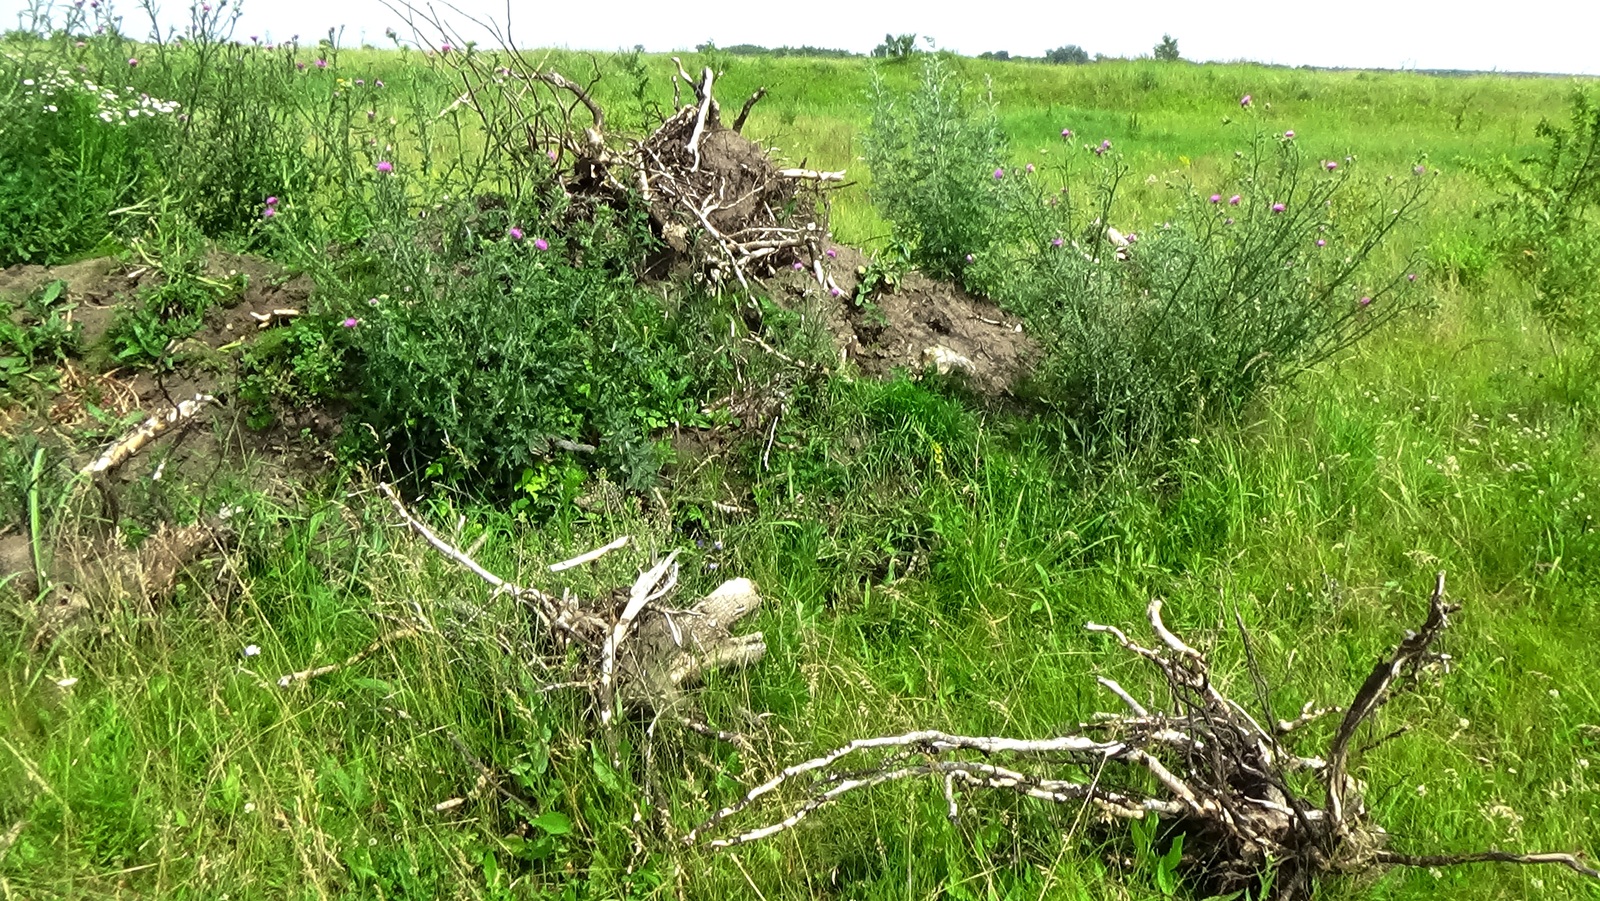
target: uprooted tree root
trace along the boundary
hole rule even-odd
[[[767,653],[762,633],[733,634],[730,627],[760,607],[761,597],[749,579],[730,579],[686,609],[670,609],[666,604],[678,585],[676,550],[640,575],[624,595],[618,592],[587,600],[564,592],[560,597],[532,587],[514,584],[489,571],[467,554],[443,539],[408,510],[397,493],[387,483],[378,486],[407,526],[445,556],[478,576],[498,595],[508,595],[529,610],[541,626],[552,651],[577,651],[576,675],[560,687],[588,689],[593,694],[602,727],[610,734],[620,710],[660,715],[670,711],[689,729],[738,743],[740,737],[719,732],[681,714],[686,693],[713,671],[751,667]],[[625,535],[597,549],[547,567],[553,573],[590,563],[629,544]]]
[[[1411,855],[1388,849],[1388,835],[1371,817],[1362,797],[1363,785],[1350,774],[1351,744],[1359,728],[1388,700],[1399,681],[1413,682],[1421,670],[1445,667],[1450,657],[1433,649],[1456,607],[1444,601],[1444,573],[1439,574],[1425,622],[1373,669],[1347,708],[1325,757],[1299,756],[1287,746],[1301,726],[1339,710],[1306,708],[1298,718],[1264,727],[1244,706],[1217,690],[1206,657],[1164,626],[1159,599],[1150,603],[1147,615],[1159,646],[1141,647],[1116,627],[1087,624],[1161,671],[1171,695],[1171,710],[1147,710],[1115,681],[1099,680],[1129,711],[1080,725],[1078,733],[1037,740],[955,735],[933,730],[856,740],[829,753],[786,768],[690,832],[685,843],[696,844],[790,784],[805,780],[805,787],[782,818],[732,836],[709,839],[712,848],[726,848],[763,839],[792,828],[821,807],[855,791],[908,778],[932,776],[941,780],[952,820],[958,814],[957,788],[997,789],[1055,803],[1091,806],[1107,819],[1134,820],[1157,814],[1184,835],[1183,862],[1209,887],[1224,892],[1247,889],[1272,870],[1275,898],[1309,898],[1319,877],[1357,873],[1387,865],[1435,867],[1484,862],[1561,865],[1595,879],[1600,873],[1569,853],[1518,854],[1493,850],[1467,854]],[[861,765],[860,755],[883,752],[877,762]]]
[[[643,138],[609,133],[605,111],[593,96],[598,72],[583,84],[544,65],[517,48],[506,27],[455,12],[494,36],[501,49],[496,54],[454,53],[437,58],[465,89],[452,106],[471,110],[482,126],[490,154],[530,171],[549,170],[577,211],[598,204],[621,208],[641,204],[668,254],[651,268],[689,267],[714,284],[735,281],[749,291],[751,279],[769,276],[782,268],[809,268],[823,288],[834,288],[821,262],[827,232],[825,189],[842,183],[846,173],[777,166],[767,151],[741,134],[748,115],[767,92],[763,87],[746,100],[730,127],[724,124],[713,91],[717,74],[709,66],[695,79],[679,65],[674,79],[675,111]],[[435,11],[402,0],[384,0],[425,44],[424,33],[436,34],[455,46],[467,46],[468,41]],[[693,102],[683,102],[682,87],[690,88]]]

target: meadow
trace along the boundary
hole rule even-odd
[[[1252,146],[1292,146],[1304,168],[1429,180],[1426,196],[1365,259],[1416,278],[1409,310],[1336,354],[1257,385],[1225,409],[1186,410],[1156,440],[1096,438],[1045,392],[997,401],[917,371],[882,380],[824,362],[804,318],[765,300],[759,333],[729,293],[639,280],[627,217],[572,216],[542,159],[500,159],[436,52],[318,47],[165,47],[107,38],[37,40],[14,34],[1,41],[8,106],[36,112],[0,130],[1,264],[64,265],[105,255],[164,275],[97,348],[43,342],[54,298],[16,296],[4,357],[1,536],[45,557],[89,540],[129,547],[230,510],[234,534],[213,565],[154,603],[133,590],[104,592],[77,628],[45,628],[49,599],[15,590],[0,612],[0,898],[1205,898],[1147,834],[1064,805],[971,791],[953,821],[936,778],[859,791],[772,838],[718,853],[677,839],[773,772],[859,738],[929,727],[966,735],[1054,736],[1118,704],[1094,680],[1108,674],[1148,701],[1160,688],[1086,621],[1143,635],[1146,604],[1162,597],[1169,625],[1207,652],[1220,686],[1254,699],[1242,622],[1277,717],[1348,700],[1376,661],[1421,620],[1438,570],[1461,608],[1444,640],[1451,667],[1383,708],[1359,774],[1375,819],[1405,852],[1600,851],[1600,642],[1600,426],[1593,297],[1566,303],[1538,255],[1584,244],[1600,193],[1563,195],[1577,222],[1542,245],[1516,245],[1504,199],[1533,204],[1493,174],[1551,147],[1539,124],[1569,122],[1575,79],[1320,71],[1130,60],[1076,66],[946,59],[1002,132],[1005,176],[1116,159],[1122,168],[1116,225],[1148,236],[1179,219],[1189,184],[1202,201]],[[407,532],[375,485],[399,480],[420,516],[495,573],[554,592],[599,598],[676,548],[685,598],[742,575],[760,587],[764,661],[711,679],[692,703],[706,724],[744,735],[744,748],[648,718],[623,721],[609,748],[587,692],[549,689],[570,662],[540,651],[526,612]],[[829,199],[833,239],[888,259],[904,247],[867,162],[874,89],[914,93],[923,63],[728,55],[683,53],[688,68],[714,67],[725,112],[764,86],[745,131],[795,165],[849,173]],[[142,416],[114,409],[116,376],[179,385],[197,369],[217,374],[222,412],[194,427],[209,449],[189,482],[154,469],[178,455],[156,442],[110,510],[72,474]],[[185,356],[182,342],[233,287],[204,262],[218,251],[259,256],[314,284],[304,316],[250,345]],[[1323,882],[1321,899],[1600,898],[1600,883],[1556,867],[1391,868]],[[538,65],[588,82],[616,132],[671,112],[673,61],[653,54],[583,55],[533,54]],[[181,110],[94,132],[95,107],[58,131],[25,86],[59,70],[66,76],[178,100]],[[754,385],[782,392],[781,412],[744,423],[718,401]],[[632,546],[560,576],[544,568],[625,534]],[[355,657],[354,663],[281,689],[278,677]],[[561,456],[546,436],[596,441],[599,452]],[[1600,281],[1599,253],[1588,260],[1565,277]],[[784,351],[772,356],[728,335],[750,333]],[[975,268],[968,288],[1005,284]]]

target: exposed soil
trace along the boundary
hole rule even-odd
[[[24,298],[55,279],[65,281],[70,320],[78,325],[82,357],[64,362],[54,389],[41,404],[15,404],[0,419],[0,435],[34,434],[57,454],[66,451],[59,477],[79,470],[147,417],[167,415],[181,401],[202,393],[219,398],[192,418],[165,431],[128,462],[100,476],[77,492],[96,526],[61,537],[50,550],[51,597],[40,599],[37,637],[47,637],[90,610],[107,591],[125,589],[152,605],[175,586],[184,570],[226,542],[215,523],[178,528],[168,520],[170,498],[204,496],[229,484],[273,493],[286,486],[285,474],[312,475],[326,468],[325,440],[335,428],[336,416],[320,411],[266,430],[249,430],[227,394],[237,370],[238,352],[263,332],[253,316],[283,309],[305,310],[312,287],[308,276],[291,276],[268,260],[218,252],[207,259],[205,275],[220,281],[244,275],[244,289],[210,306],[198,331],[171,351],[177,367],[168,373],[110,367],[91,361],[112,359],[103,346],[115,320],[138,303],[139,290],[161,284],[159,271],[103,257],[58,267],[14,266],[0,273],[0,309],[20,320]],[[0,577],[17,574],[8,590],[31,600],[38,590],[28,536],[13,531],[0,535]],[[137,550],[130,550],[120,528],[130,518],[153,531]]]
[[[988,397],[1008,397],[1017,381],[1030,371],[1040,349],[1018,318],[1002,312],[993,302],[971,296],[953,284],[937,281],[916,272],[907,273],[893,292],[879,292],[866,303],[858,305],[854,299],[861,275],[871,261],[860,250],[842,245],[832,245],[833,256],[824,259],[824,270],[839,290],[839,295],[819,285],[812,270],[788,271],[771,281],[777,299],[793,307],[808,303],[820,312],[844,359],[852,361],[863,373],[884,378],[899,368],[915,373],[938,367],[965,376],[976,391]]]

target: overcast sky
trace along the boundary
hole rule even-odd
[[[511,29],[518,44],[608,50],[642,44],[649,51],[688,49],[708,39],[718,44],[811,45],[867,52],[890,32],[933,36],[940,46],[969,56],[994,49],[1031,57],[1067,43],[1110,56],[1146,55],[1165,31],[1177,38],[1183,57],[1195,60],[1252,60],[1277,64],[1357,67],[1466,69],[1600,74],[1600,0],[1158,0],[925,2],[921,0],[804,0],[798,3],[769,0],[653,0],[511,0]],[[245,0],[240,34],[282,40],[294,34],[311,41],[342,25],[346,44],[384,44],[383,31],[401,20],[378,0]],[[470,15],[505,21],[507,0],[455,0],[455,5]],[[130,35],[147,32],[146,20],[131,0],[118,2]],[[27,0],[0,0],[1,19],[8,28]],[[163,1],[165,15],[184,14],[189,2]]]

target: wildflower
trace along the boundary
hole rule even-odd
[[[843,292],[841,289],[835,286],[831,290],[832,296],[837,297],[841,296]]]
[[[1214,194],[1209,197],[1209,202],[1213,204],[1217,204],[1221,202],[1222,198],[1221,194]]]
[[[997,168],[994,170],[993,177],[994,179],[999,180],[1003,178],[1004,174],[1004,170],[1001,168]]]
[[[1241,108],[1248,108],[1252,103],[1252,96],[1247,93],[1241,97],[1240,102]]]
[[[379,300],[376,296],[368,299],[368,305],[372,307],[377,307],[379,304]]]
[[[354,85],[359,86],[365,86],[365,80],[360,78],[354,79]]]
[[[1415,282],[1418,276],[1414,273],[1409,273],[1407,276],[1407,280],[1410,282]]]
[[[270,207],[277,205],[279,201],[279,198],[275,196],[270,196],[265,200],[265,204]]]
[[[509,229],[508,234],[513,241],[519,241],[523,240],[524,236],[523,230],[514,226]]]
[[[556,162],[558,157],[557,152],[554,148],[550,148],[552,149],[547,150],[547,157],[552,163]]]
[[[1230,196],[1228,201],[1229,205],[1234,206],[1238,206],[1241,201],[1241,196],[1237,194]]]
[[[1324,168],[1330,172],[1338,168],[1338,162],[1331,160],[1326,160],[1324,163]]]
[[[250,40],[254,45],[260,43],[259,36],[255,35],[251,35]]]
[[[1290,140],[1294,139],[1296,133],[1292,130],[1286,130],[1283,135],[1284,138]]]
[[[1068,140],[1072,137],[1073,133],[1069,128],[1063,128],[1061,131],[1061,136],[1063,140]]]
[[[349,329],[353,329],[359,324],[359,320],[354,317],[349,317],[342,321],[342,327]]]
[[[549,242],[542,238],[536,238],[533,243],[536,249],[540,251],[545,251],[549,249]]]
[[[272,219],[277,213],[276,209],[272,206],[268,206],[263,210],[261,215],[263,219]]]
[[[1358,301],[1358,306],[1365,308],[1372,303],[1372,298],[1369,296],[1363,296]]]
[[[804,265],[801,261],[797,260],[792,264],[792,268],[796,271],[800,271],[804,269]]]
[[[1051,246],[1058,248],[1064,246],[1064,239],[1058,235],[1057,237],[1053,238],[1051,242]]]
[[[825,251],[825,255],[830,258],[835,258],[837,255],[835,248],[829,248]]]
[[[1413,171],[1415,175],[1420,176],[1426,173],[1426,166],[1419,164],[1415,166]]]
[[[965,261],[970,264],[970,263],[974,262],[974,255],[970,253],[965,256]]]
[[[327,60],[324,58],[319,58],[314,62],[318,69],[325,69],[328,64]]]
[[[382,88],[386,86],[383,81],[380,79],[374,81],[374,86],[378,88]]]
[[[1025,172],[1030,174],[1035,171],[1035,166],[1030,163],[1025,166]]]
[[[243,649],[243,656],[248,657],[257,656],[262,652],[258,645],[250,644]]]
[[[1315,241],[1315,245],[1320,248],[1325,246],[1326,243],[1324,239],[1319,238]]]
[[[1101,142],[1100,148],[1102,152],[1110,150],[1112,147],[1112,142],[1108,139],[1106,139]]]
[[[303,62],[297,62],[296,67],[298,71],[304,71],[307,65]]]
[[[449,54],[454,49],[452,45],[448,43],[443,43],[440,48],[440,54]]]
[[[1276,213],[1280,213],[1284,212],[1286,208],[1285,204],[1280,202],[1278,203],[1274,203],[1271,208],[1272,212]]]
[[[1225,219],[1225,225],[1231,226],[1235,221],[1232,217]]]
[[[131,67],[137,67],[139,64],[139,59],[132,57],[128,59],[128,65]]]
[[[376,170],[381,173],[389,173],[393,171],[393,166],[391,162],[383,159],[376,164]]]

